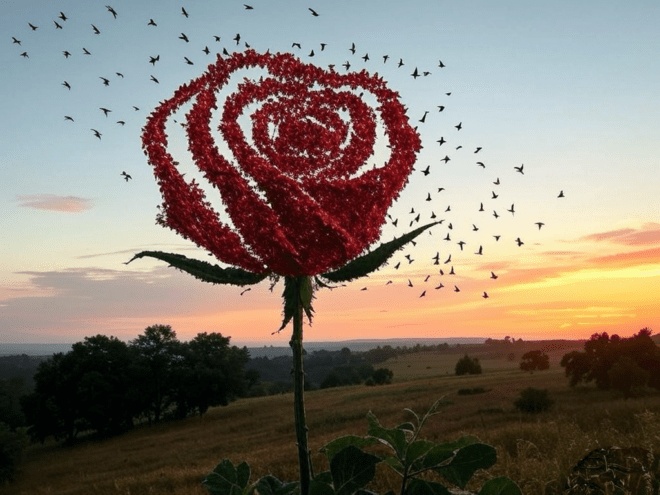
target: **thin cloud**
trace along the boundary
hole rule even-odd
[[[581,241],[593,241],[597,242],[606,241],[632,246],[637,245],[647,245],[660,243],[660,224],[652,222],[643,224],[640,229],[627,228],[592,234],[580,238]]]
[[[61,196],[50,194],[39,194],[35,195],[21,195],[17,196],[17,201],[19,202],[19,206],[24,207],[42,210],[56,211],[70,213],[79,213],[92,208],[92,200],[74,196]]]

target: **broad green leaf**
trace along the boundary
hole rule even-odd
[[[214,468],[214,469],[202,482],[202,483],[212,495],[241,495],[244,487],[240,486],[238,483],[236,470],[230,460],[224,460]]]
[[[522,492],[516,483],[506,477],[496,477],[485,482],[478,495],[522,495]]]
[[[451,492],[444,486],[436,482],[420,479],[413,479],[406,488],[405,495],[451,495]]]
[[[324,481],[317,476],[311,480],[309,490],[309,495],[335,495],[335,491],[332,485]],[[263,495],[260,492],[259,495]]]
[[[355,446],[349,445],[333,457],[330,463],[330,469],[332,476],[334,489],[337,495],[351,495],[359,489],[362,488],[374,478],[375,474],[375,465],[382,460],[378,457],[364,452]]]
[[[473,444],[479,443],[479,440],[475,437],[463,437],[456,441],[438,444],[429,451],[413,465],[413,472],[431,469],[437,467],[453,457],[456,452],[460,449]]]
[[[405,457],[405,463],[408,465],[412,465],[416,460],[425,455],[437,444],[433,442],[423,440],[419,440],[409,444],[406,450]]]
[[[403,474],[404,468],[404,467],[400,460],[395,457],[391,456],[386,456],[383,460],[385,463],[401,474]]]
[[[418,228],[400,237],[381,245],[373,251],[354,259],[342,267],[334,271],[319,275],[332,282],[337,282],[348,281],[365,276],[375,271],[385,264],[392,255],[427,229],[439,223],[440,222],[434,222]]]
[[[321,450],[327,457],[330,460],[340,451],[347,446],[352,445],[361,449],[379,442],[374,438],[354,436],[353,434],[349,436],[341,437],[334,440],[322,447]]]
[[[152,257],[167,262],[173,267],[190,274],[202,281],[214,284],[229,284],[242,286],[255,284],[260,282],[265,279],[268,275],[267,273],[259,274],[233,267],[227,268],[222,268],[217,265],[213,265],[207,262],[189,258],[180,254],[168,253],[157,251],[144,251],[137,254],[130,260],[126,264],[130,263],[136,259],[145,257]]]
[[[435,471],[449,481],[463,488],[478,469],[487,469],[496,463],[496,452],[493,447],[485,444],[477,443],[461,448],[447,464],[436,468]]]
[[[250,466],[245,462],[243,462],[236,467],[237,483],[243,490],[248,484],[250,476]]]
[[[298,488],[299,482],[292,482],[286,483],[271,475],[269,475],[262,478],[255,484],[254,489],[258,495],[289,495],[294,493]]]
[[[407,445],[405,433],[404,431],[398,428],[390,429],[382,428],[374,414],[370,411],[367,415],[369,425],[367,433],[369,436],[374,437],[383,443],[391,447],[399,458],[404,459],[405,451]]]

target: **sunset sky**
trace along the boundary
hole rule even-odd
[[[432,214],[445,221],[419,237],[417,243],[397,253],[386,267],[366,279],[316,293],[314,323],[305,330],[305,340],[471,337],[586,338],[599,331],[628,336],[645,327],[660,332],[660,4],[655,2],[482,0],[446,1],[333,0],[248,0],[251,10],[242,1],[0,0],[0,302],[0,343],[75,342],[99,333],[131,340],[152,324],[170,324],[183,341],[200,332],[221,332],[238,345],[287,345],[289,328],[273,336],[281,321],[283,284],[261,283],[242,295],[241,287],[207,285],[147,257],[124,265],[139,250],[161,250],[215,262],[192,243],[154,223],[161,195],[141,146],[140,133],[150,112],[183,84],[201,75],[223,49],[291,52],[306,62],[346,73],[343,63],[381,75],[400,96],[424,143],[406,187],[392,207],[381,240],[387,241],[429,221]],[[185,132],[171,123],[170,150],[190,178],[197,173],[188,152]],[[387,141],[379,141],[367,165],[385,160]],[[209,201],[222,213],[219,194],[205,185]],[[259,79],[260,72],[235,76],[226,92],[244,76]],[[218,133],[217,148],[229,154]],[[415,68],[428,76],[411,77]],[[524,164],[524,175],[513,169]]]

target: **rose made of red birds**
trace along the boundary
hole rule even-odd
[[[142,143],[159,184],[164,201],[158,221],[210,252],[220,261],[256,273],[271,273],[287,276],[312,276],[340,267],[360,254],[379,239],[387,211],[407,181],[421,144],[418,134],[410,125],[397,93],[388,88],[382,78],[365,72],[341,74],[304,63],[290,54],[261,54],[250,50],[219,59],[203,75],[182,86],[152,112],[143,130]],[[234,227],[223,224],[198,185],[184,180],[167,148],[166,121],[180,106],[193,100],[193,106],[186,115],[189,149],[198,168],[219,192]],[[232,163],[220,154],[211,133],[211,112],[218,109],[217,93],[237,70],[258,67],[266,70],[268,75],[257,80],[244,80],[224,102],[219,128],[237,163]],[[358,173],[375,149],[377,111],[390,149],[389,161],[382,166]],[[237,120],[251,104],[260,107],[250,115],[252,144],[248,142]],[[378,103],[375,111],[357,94],[371,93]],[[348,115],[348,123],[341,115]]]

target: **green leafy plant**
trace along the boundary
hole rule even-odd
[[[496,461],[496,451],[492,446],[484,444],[474,437],[465,437],[453,442],[439,443],[418,439],[424,423],[437,411],[442,402],[437,400],[429,411],[421,417],[411,410],[406,409],[413,417],[413,422],[407,422],[390,429],[383,427],[373,413],[367,413],[368,426],[367,435],[363,437],[353,435],[341,437],[330,442],[321,449],[328,459],[330,470],[319,473],[312,478],[309,488],[310,495],[369,495],[374,494],[365,487],[376,477],[376,466],[383,462],[397,473],[401,479],[400,495],[451,495],[450,487],[464,488],[477,470],[490,468]],[[203,484],[212,495],[286,495],[299,492],[299,482],[285,483],[270,474],[250,484],[250,467],[244,462],[235,467],[229,460],[224,460],[204,479]],[[484,482],[478,495],[521,495],[520,488],[507,477],[497,477]],[[382,455],[378,449],[364,450],[378,445],[384,446],[389,453]],[[430,480],[429,473],[435,473],[439,481]]]

